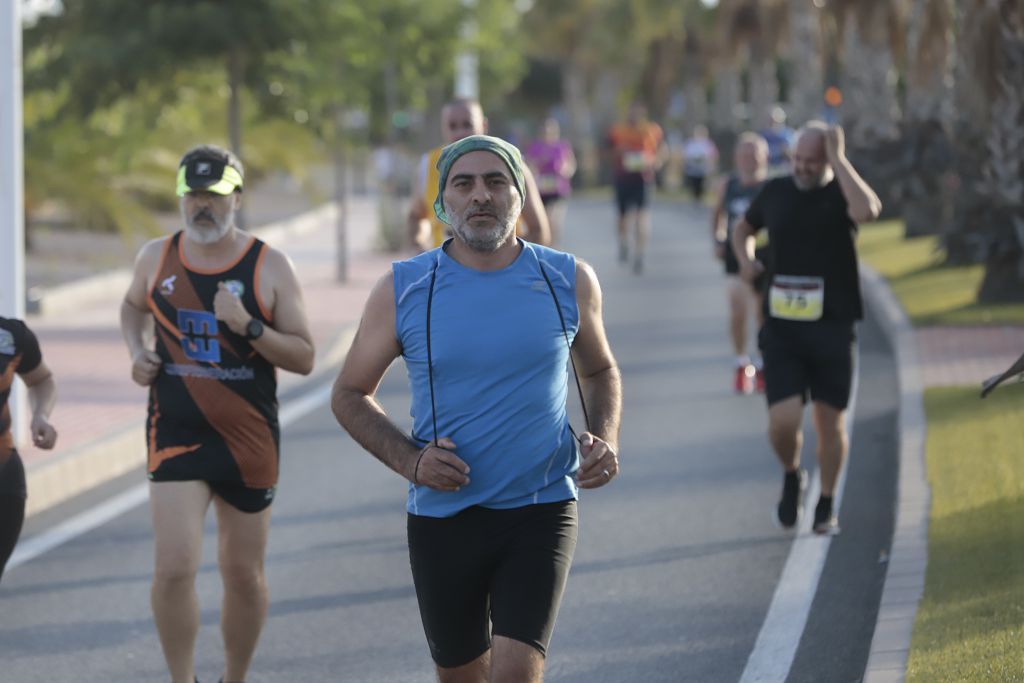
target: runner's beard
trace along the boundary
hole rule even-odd
[[[452,226],[453,232],[468,246],[475,251],[489,253],[496,251],[508,241],[513,235],[518,216],[515,212],[511,212],[503,217],[497,216],[494,224],[488,228],[470,226],[468,219],[463,216],[456,217]],[[479,211],[478,207],[467,210],[466,214],[470,215]]]
[[[220,219],[212,213],[201,209],[190,218],[186,217],[186,222],[185,232],[188,239],[199,244],[212,244],[217,242],[227,235],[233,222],[233,212]],[[211,222],[201,222],[197,220],[200,216],[209,218]]]

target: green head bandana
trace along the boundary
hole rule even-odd
[[[437,194],[434,204],[434,210],[439,220],[451,226],[451,220],[446,213],[443,200],[443,194],[450,171],[456,160],[467,153],[475,151],[487,151],[497,156],[506,164],[512,176],[513,182],[520,195],[522,202],[525,202],[524,164],[519,148],[499,138],[485,135],[472,135],[447,145],[442,151],[436,166],[439,173],[439,182]]]

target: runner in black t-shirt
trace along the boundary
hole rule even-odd
[[[35,447],[52,449],[58,435],[48,420],[56,399],[56,389],[50,370],[43,361],[36,337],[21,320],[0,317],[0,579],[19,536],[24,518],[27,491],[24,467],[17,451],[11,429],[11,418],[8,401],[15,373],[27,384],[32,417],[31,424],[31,436]]]
[[[753,235],[767,227],[772,251],[764,308],[766,319],[758,340],[764,357],[771,443],[785,470],[783,493],[777,508],[778,523],[788,529],[798,523],[800,494],[806,482],[806,472],[800,468],[802,406],[810,395],[818,444],[817,453],[821,477],[821,495],[816,508],[813,528],[816,533],[833,533],[838,529],[831,498],[848,448],[844,419],[852,382],[855,322],[862,317],[855,239],[858,223],[876,219],[881,209],[880,200],[845,157],[842,129],[813,121],[799,131],[795,147],[793,175],[770,180],[734,228],[733,243],[742,276],[750,282],[765,269],[753,256]]]

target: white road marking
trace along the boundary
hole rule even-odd
[[[111,499],[82,512],[50,529],[33,537],[20,542],[7,565],[7,571],[26,563],[45,553],[98,527],[148,501],[149,495],[149,482],[135,486]],[[302,394],[281,407],[279,414],[280,427],[284,428],[329,402],[331,385],[325,384]]]
[[[815,470],[805,497],[804,512],[766,616],[739,683],[781,683],[786,680],[807,621],[831,542],[831,536],[819,536],[811,532],[813,513],[820,490],[820,477]],[[857,352],[850,404],[845,416],[847,433],[851,443],[853,436],[853,419],[859,382],[859,346]],[[834,493],[833,510],[840,510],[845,484],[847,468],[844,462]]]

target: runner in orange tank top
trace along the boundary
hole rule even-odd
[[[187,152],[179,167],[177,189],[185,228],[172,236],[153,240],[141,249],[121,311],[122,332],[132,358],[132,378],[150,389],[147,429],[151,508],[155,539],[155,571],[151,595],[155,621],[172,680],[194,681],[194,644],[200,622],[194,579],[199,566],[205,513],[212,503],[217,515],[224,594],[222,624],[226,659],[224,681],[244,681],[266,615],[268,599],[263,567],[270,513],[278,475],[278,427],[275,367],[307,375],[313,368],[314,351],[296,275],[287,257],[235,226],[245,172],[235,155],[217,147],[203,145]],[[152,340],[145,331],[156,328]]]

